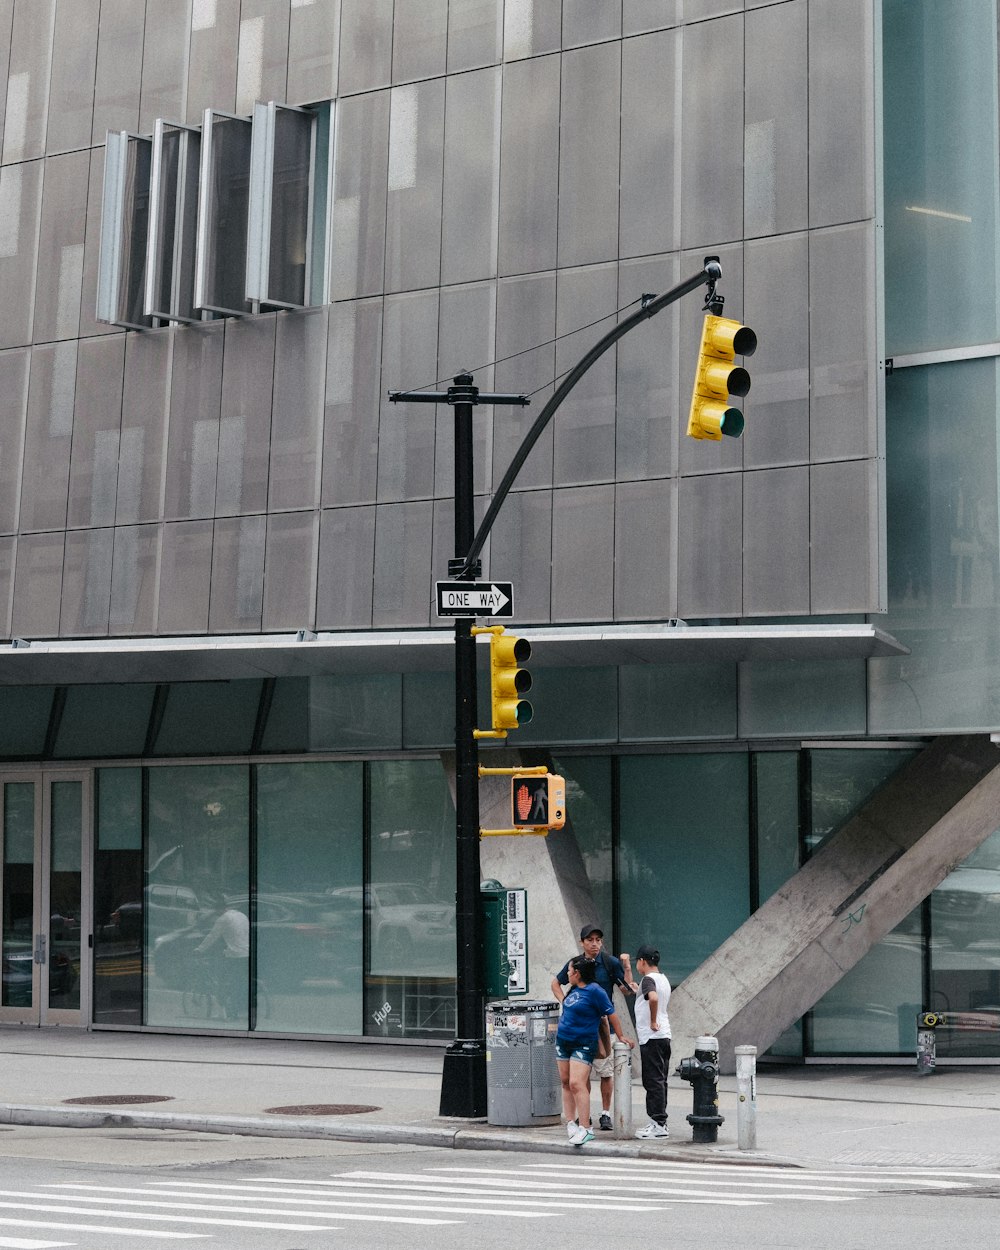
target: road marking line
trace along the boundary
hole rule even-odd
[[[0,1250],[57,1250],[61,1247],[72,1247],[75,1243],[47,1241],[42,1241],[35,1239],[11,1238],[0,1236]]]
[[[132,1237],[182,1239],[203,1239],[212,1235],[205,1233],[194,1233],[167,1231],[153,1231],[146,1229],[125,1228],[118,1226],[109,1226],[22,1219],[0,1215],[0,1225],[35,1228],[55,1229],[77,1233],[104,1233]]]

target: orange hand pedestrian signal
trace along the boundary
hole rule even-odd
[[[513,775],[511,786],[511,800],[512,822],[515,828],[540,829],[561,829],[565,823],[565,783],[562,776],[545,773],[529,775]]]

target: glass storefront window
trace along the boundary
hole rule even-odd
[[[931,1002],[925,1006],[947,1011],[1000,1010],[1000,833],[998,829],[953,871],[930,896],[930,916]],[[938,1036],[938,1055],[946,1057],[997,1057],[1000,1053],[996,1035],[942,1030]]]
[[[613,948],[613,856],[612,833],[613,816],[611,759],[607,757],[581,756],[577,757],[561,756],[553,761],[554,771],[566,779],[566,804],[576,841],[582,855],[595,907],[594,914],[588,919],[600,925],[607,936],[608,950]]]
[[[644,941],[656,944],[663,955],[662,967],[675,985],[700,964],[749,916],[749,768],[745,752],[625,757],[620,762],[620,833],[619,866],[620,921],[622,948],[632,950]]]
[[[370,787],[369,878],[363,899],[368,958],[365,980],[365,1034],[378,1036],[453,1037],[455,1025],[455,812],[443,765],[436,760],[376,760],[369,765]]]
[[[249,1026],[250,850],[249,819],[249,769],[244,765],[168,766],[148,769],[148,830],[146,854],[145,913],[145,1018],[146,1024],[246,1030]]]
[[[363,765],[359,763],[291,763],[259,765],[257,771],[256,891],[253,921],[255,960],[255,1028],[259,1030],[319,1034],[361,1034],[363,937],[361,894],[363,875]]]
[[[134,1025],[142,1023],[143,874],[142,851],[142,770],[138,768],[104,768],[95,771],[94,947],[94,976],[93,1017],[96,1023]]]

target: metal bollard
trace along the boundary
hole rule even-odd
[[[718,1139],[718,1128],[725,1120],[718,1112],[718,1039],[712,1036],[702,1035],[695,1040],[695,1057],[682,1059],[676,1071],[682,1079],[691,1082],[693,1093],[693,1112],[685,1118],[692,1127],[692,1141],[699,1143],[715,1143]]]
[[[737,1114],[738,1146],[739,1150],[753,1150],[757,1149],[756,1128],[756,1065],[757,1047],[752,1045],[742,1045],[735,1048],[736,1062]]]
[[[917,1070],[919,1075],[929,1075],[934,1073],[936,1065],[936,1029],[943,1021],[942,1015],[934,1012],[922,1012],[917,1015],[917,1044],[916,1048]]]
[[[613,1095],[613,1121],[615,1138],[632,1138],[632,1086],[631,1049],[627,1044],[614,1040],[613,1047],[614,1086]]]

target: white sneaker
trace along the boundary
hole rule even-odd
[[[639,1139],[664,1139],[669,1137],[669,1132],[666,1126],[663,1126],[651,1121],[648,1125],[636,1132],[635,1137]]]
[[[576,1120],[567,1122],[566,1127],[568,1137],[571,1140],[577,1132],[579,1127],[578,1123]]]
[[[578,1126],[576,1132],[570,1139],[571,1144],[575,1146],[580,1146],[594,1140],[594,1135],[590,1128],[586,1126]]]

